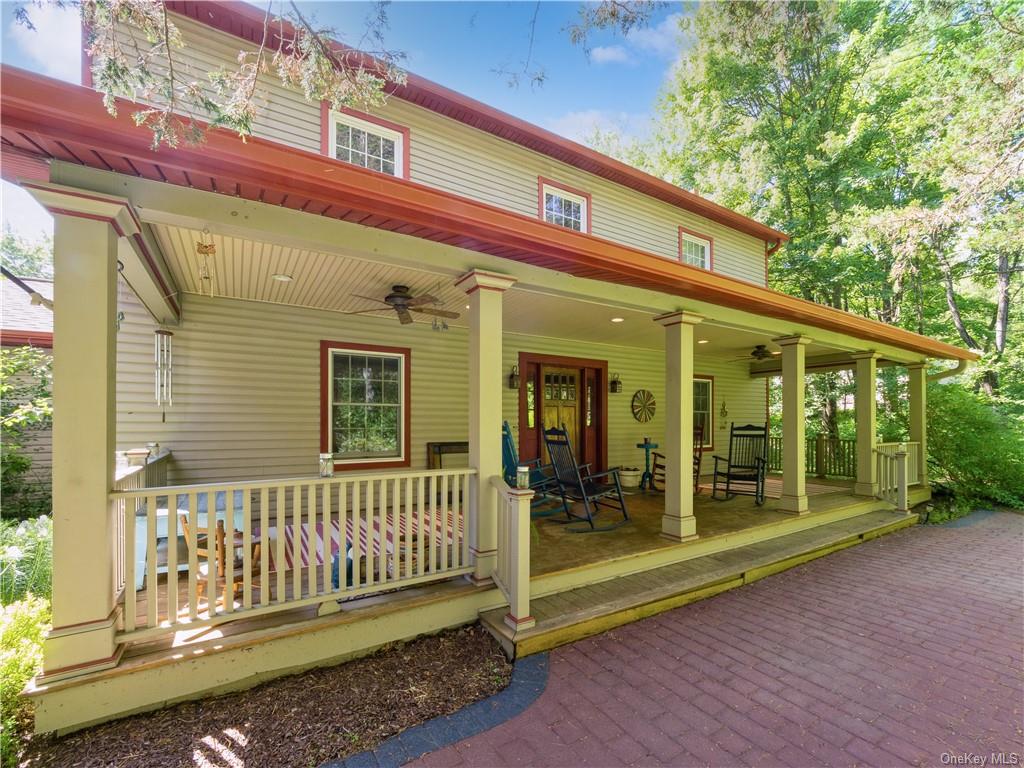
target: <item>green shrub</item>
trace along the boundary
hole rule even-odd
[[[52,571],[52,519],[46,515],[35,519],[15,523],[11,521],[0,521],[0,604],[8,605],[31,594],[48,600],[51,593]]]
[[[928,391],[928,456],[930,477],[933,483],[955,495],[958,505],[968,505],[986,501],[1017,508],[1024,508],[1024,423],[1001,410],[998,403],[983,395],[976,394],[957,384],[932,384]]]
[[[24,599],[3,607],[0,617],[0,765],[4,768],[12,768],[17,765],[20,749],[20,733],[29,726],[30,714],[27,703],[18,696],[28,681],[40,670],[42,662],[42,643],[50,622],[50,606],[48,600],[30,595]]]

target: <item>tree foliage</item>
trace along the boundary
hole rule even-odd
[[[32,458],[26,453],[26,440],[35,431],[48,427],[52,421],[51,374],[51,359],[49,351],[30,347],[0,348],[0,481],[2,513],[4,518],[22,519],[49,512],[49,491],[32,480],[31,473]]]
[[[53,278],[52,237],[46,236],[40,240],[33,240],[17,235],[10,231],[5,231],[0,239],[0,251],[3,266],[18,277]]]

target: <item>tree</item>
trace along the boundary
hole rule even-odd
[[[52,237],[46,236],[36,242],[17,235],[10,231],[5,231],[0,240],[0,250],[3,266],[18,277],[53,278],[53,250]]]

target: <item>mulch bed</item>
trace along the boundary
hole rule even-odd
[[[115,721],[61,737],[35,737],[27,741],[24,766],[115,766],[122,768],[164,766],[313,766],[373,748],[389,737],[433,717],[450,714],[471,703],[501,691],[510,681],[512,669],[495,641],[478,624],[392,646],[367,657],[270,681],[245,691],[179,704],[162,710]]]

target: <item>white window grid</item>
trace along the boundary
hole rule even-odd
[[[704,269],[708,269],[708,257],[710,250],[710,242],[706,240],[683,233],[681,236],[682,240],[682,260],[686,264]]]
[[[586,197],[544,184],[542,188],[543,199],[544,219],[549,223],[579,232],[585,232],[587,228],[587,218],[589,214]]]
[[[389,175],[401,177],[403,172],[404,140],[402,133],[344,113],[332,112],[330,130],[330,153],[335,159]]]

